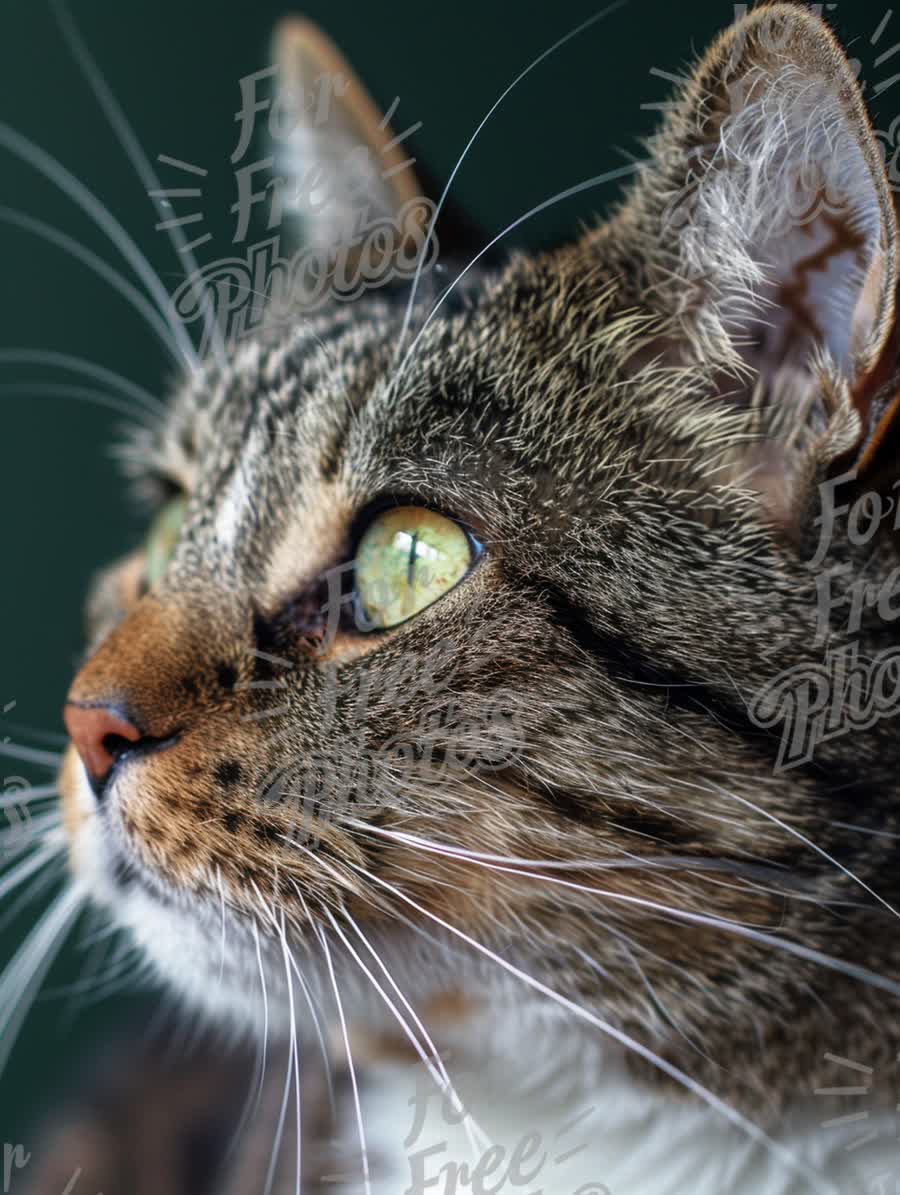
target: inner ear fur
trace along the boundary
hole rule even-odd
[[[633,247],[640,259],[645,299],[664,316],[671,331],[668,341],[683,358],[740,383],[748,397],[763,390],[767,402],[782,405],[780,424],[789,429],[801,419],[818,435],[839,416],[831,446],[834,456],[850,454],[867,467],[900,407],[881,391],[892,384],[896,358],[897,221],[882,157],[846,55],[822,19],[800,6],[780,3],[760,7],[726,30],[712,45],[669,110],[662,129],[648,143],[649,155],[627,200],[614,222],[616,238]]]

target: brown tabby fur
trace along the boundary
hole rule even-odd
[[[844,56],[823,25],[799,8],[762,8],[711,46],[650,149],[650,158],[615,217],[574,244],[468,277],[425,329],[399,379],[397,346],[407,293],[377,292],[265,334],[176,394],[167,421],[128,458],[150,487],[161,476],[191,495],[174,561],[156,590],[141,594],[132,573],[111,571],[93,600],[92,653],[73,685],[70,702],[124,702],[143,734],[171,744],[129,767],[99,813],[69,807],[71,832],[98,816],[134,873],[120,882],[157,892],[215,939],[223,891],[230,916],[225,988],[256,982],[251,923],[259,926],[276,1003],[278,947],[259,908],[276,909],[306,967],[321,967],[310,915],[341,953],[323,910],[347,911],[383,944],[436,930],[423,914],[368,879],[362,868],[672,1061],[717,1094],[764,1121],[833,1075],[823,1057],[829,1049],[874,1067],[892,1062],[900,1046],[896,999],[868,983],[766,943],[689,920],[695,914],[722,918],[900,981],[898,916],[870,895],[899,907],[900,885],[893,840],[866,831],[899,833],[897,724],[889,719],[822,745],[808,765],[775,771],[778,737],[749,721],[751,697],[785,667],[818,661],[813,555],[819,483],[889,434],[877,421],[900,384],[893,347],[895,219],[880,159]],[[728,104],[722,83],[738,36],[751,100],[787,65],[828,89],[858,143],[880,219],[882,276],[869,329],[842,366],[818,356],[811,405],[797,399],[796,381],[760,364],[764,334],[741,346],[732,326],[747,279],[728,229],[707,229],[699,246],[666,225],[666,210],[685,182],[685,153],[714,139]],[[316,652],[290,615],[321,574],[352,554],[354,519],[385,494],[449,513],[471,528],[486,554],[467,580],[415,619],[381,636],[339,635],[324,654]],[[502,699],[516,747],[501,771],[445,770],[412,784],[398,761],[380,757],[363,813],[334,794],[315,849],[295,849],[291,811],[259,798],[269,776],[286,761],[416,739],[425,715],[446,711],[448,693],[477,728]],[[440,932],[425,996],[504,1003],[490,964],[475,961],[463,980]],[[878,585],[900,561],[888,533],[862,549],[837,535],[827,563],[845,562]],[[468,850],[539,862],[502,871],[383,837],[391,829]],[[892,625],[867,617],[859,653],[871,657],[897,639]],[[820,331],[799,289],[783,296],[790,330]],[[534,879],[542,861],[586,861],[554,883]],[[760,33],[766,20],[790,33],[776,52]],[[426,286],[411,325],[420,328],[435,299]],[[333,665],[341,682],[332,723],[327,712]],[[414,682],[420,669],[444,686],[437,694]],[[223,502],[234,512],[230,538],[222,532]],[[450,732],[437,726],[432,745],[446,751]],[[650,1066],[633,1064],[649,1083],[662,1081]],[[829,648],[842,640],[837,613]]]

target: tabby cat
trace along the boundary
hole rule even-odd
[[[89,604],[90,650],[68,696],[61,787],[74,890],[107,909],[204,1029],[192,1044],[162,1053],[158,1039],[110,1054],[86,1103],[64,1114],[22,1180],[24,1191],[58,1193],[77,1171],[76,1195],[241,1193],[687,1195],[900,1190],[893,1081],[900,1044],[900,798],[895,607],[898,362],[896,218],[890,175],[848,59],[821,18],[799,5],[773,4],[749,12],[710,47],[646,146],[612,218],[554,251],[489,258],[443,243],[436,267],[422,184],[401,159],[388,180],[341,175],[348,145],[390,152],[393,133],[355,80],[338,91],[324,126],[300,103],[284,162],[298,172],[314,160],[329,201],[299,210],[308,244],[328,247],[331,281],[363,251],[346,243],[350,196],[371,183],[367,214],[386,223],[368,266],[393,280],[323,306],[296,291],[290,320],[281,297],[253,334],[216,350],[175,391],[159,425],[134,437],[127,466],[159,509],[145,545],[100,576]],[[320,32],[290,20],[278,38],[286,105],[343,62]]]

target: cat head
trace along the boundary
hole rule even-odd
[[[603,1041],[609,1023],[738,1101],[787,1096],[813,1073],[844,1009],[854,1007],[854,1026],[840,1023],[843,1054],[893,1057],[900,1030],[861,971],[897,979],[892,849],[900,749],[888,713],[838,729],[846,693],[829,705],[819,670],[827,652],[864,664],[895,643],[890,611],[864,601],[852,627],[853,584],[890,585],[897,561],[889,509],[895,360],[896,223],[884,165],[845,55],[819,19],[793,5],[759,8],[713,44],[649,144],[621,205],[608,222],[552,252],[514,255],[497,268],[463,257],[444,274],[407,269],[430,252],[420,183],[402,162],[388,183],[355,158],[354,193],[367,195],[366,219],[386,229],[369,264],[394,280],[323,308],[303,301],[182,384],[158,428],[135,439],[128,465],[160,507],[146,544],[100,577],[89,607],[91,649],[65,705],[72,739],[62,780],[74,872],[135,936],[161,972],[207,1011],[261,1024],[283,1022],[298,971],[314,989],[339,979],[351,1018],[391,1022],[360,964],[370,944],[426,1018],[520,1022],[555,1011],[563,1031]],[[316,163],[333,201],[306,209],[306,241],[362,268],[343,147],[390,144],[393,134],[353,80],[318,125],[301,103],[285,161]],[[293,22],[279,39],[288,100],[339,60],[319,34]],[[883,1040],[862,1032],[864,1003],[879,1010]]]

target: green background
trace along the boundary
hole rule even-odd
[[[40,396],[16,397],[2,386],[37,380],[84,384],[58,369],[0,363],[0,568],[0,708],[15,700],[12,719],[59,735],[60,708],[80,652],[82,598],[92,571],[129,548],[142,533],[140,514],[127,501],[107,448],[117,438],[121,417],[86,402]],[[633,0],[553,54],[513,91],[485,128],[458,176],[453,194],[490,236],[551,194],[624,163],[657,117],[647,106],[664,101],[672,85],[658,72],[677,74],[733,16],[733,4],[712,0],[683,4]],[[236,141],[239,78],[267,64],[269,31],[286,10],[282,1],[156,0],[73,0],[71,10],[151,160],[160,152],[208,168],[200,208],[213,239],[199,251],[201,262],[232,253],[234,177],[228,160]],[[303,9],[335,38],[382,106],[400,96],[395,130],[423,121],[416,147],[431,173],[443,182],[480,118],[520,70],[562,35],[601,8],[594,2],[523,4],[462,0],[443,6],[400,0],[388,4],[310,0]],[[154,227],[158,217],[70,54],[46,0],[7,0],[0,9],[0,118],[54,155],[100,196],[150,258],[170,294],[183,276],[181,261]],[[164,397],[171,371],[167,356],[139,317],[86,268],[31,235],[0,223],[0,347],[63,351],[102,364]],[[0,1141],[34,1143],[33,1122],[69,1084],[77,1064],[134,1008],[133,997],[118,996],[101,1002],[43,1000],[29,1018],[0,1085]],[[32,169],[0,148],[0,202],[55,225],[129,272],[107,240],[74,205]],[[867,64],[900,39],[900,13],[889,21],[875,49],[869,43],[887,7],[844,0],[829,7],[831,20]],[[509,244],[539,246],[562,238],[609,203],[617,191],[612,188],[569,200],[516,231]],[[86,952],[69,949],[49,980],[56,987],[79,976]],[[41,904],[0,937],[0,964],[9,956]],[[46,780],[46,773],[0,758],[0,790],[10,774]],[[900,98],[900,84],[879,104],[884,128]],[[882,81],[900,67],[900,55],[869,73]],[[163,172],[164,185],[189,182]],[[23,743],[35,740],[0,726]]]

